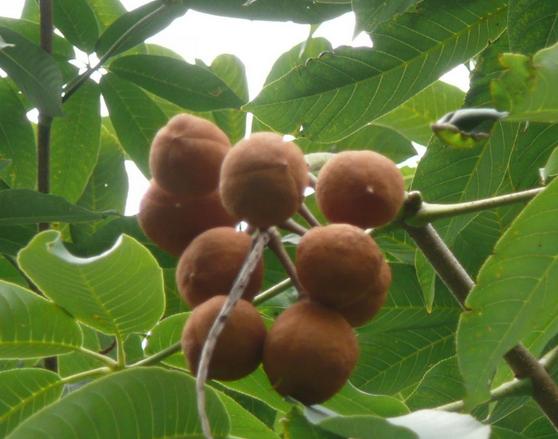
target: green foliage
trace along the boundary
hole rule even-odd
[[[389,261],[393,279],[386,303],[370,323],[355,329],[361,355],[348,383],[328,401],[308,408],[275,392],[262,367],[242,380],[210,383],[206,390],[209,419],[215,438],[469,438],[552,438],[557,432],[523,381],[515,380],[502,358],[515,344],[522,343],[535,358],[543,358],[553,379],[558,381],[557,229],[558,171],[558,35],[556,2],[528,0],[255,0],[153,0],[128,12],[119,0],[53,0],[53,52],[42,50],[39,2],[26,0],[20,20],[0,16],[0,68],[8,75],[0,80],[0,437],[15,438],[119,437],[124,438],[203,437],[197,409],[195,382],[178,344],[190,311],[178,295],[175,277],[177,258],[162,251],[144,235],[135,216],[124,216],[129,187],[124,161],[130,160],[150,179],[149,148],[155,133],[173,116],[186,111],[216,123],[235,144],[249,131],[273,131],[294,136],[315,177],[328,159],[341,150],[375,150],[399,164],[407,189],[419,191],[425,203],[417,214],[411,200],[395,222],[370,232]],[[250,102],[247,79],[254,68],[232,54],[220,54],[208,64],[146,41],[190,9],[219,16],[311,24],[307,38],[277,57],[259,93]],[[463,305],[458,303],[422,251],[403,227],[410,216],[449,210],[433,222],[435,229],[476,284]],[[264,250],[265,278],[257,305],[267,327],[299,297],[282,264],[268,247]],[[449,147],[434,136],[431,125],[447,114],[474,109],[489,115],[503,110],[510,114],[485,128],[480,141],[451,130],[449,142],[468,148]],[[321,23],[352,10],[358,31],[369,32],[373,47],[334,47],[327,39],[313,36]],[[38,193],[37,175],[47,168],[37,161],[38,141],[29,111],[39,109],[42,129],[51,117],[49,193]],[[547,186],[532,202],[500,203],[478,210],[467,210],[467,203],[543,186]],[[460,63],[471,70],[467,94],[439,78]],[[281,229],[283,245],[293,261],[300,236]],[[311,192],[304,202],[321,224],[327,222]],[[80,51],[100,58],[100,65],[78,66]],[[414,142],[427,147],[424,156],[417,157]],[[299,213],[292,218],[306,228],[310,225]],[[451,413],[450,407],[464,407],[469,413]]]
[[[38,358],[50,355],[70,352],[80,347],[82,342],[82,333],[76,322],[61,308],[28,290],[0,280],[0,358]]]
[[[146,332],[153,327],[162,315],[164,308],[164,299],[162,273],[153,256],[142,245],[132,238],[125,235],[108,251],[97,257],[85,259],[78,258],[69,253],[64,246],[59,231],[46,231],[39,234],[19,253],[18,264],[39,288],[50,298],[88,325],[109,334],[114,334],[120,338],[135,332]],[[64,279],[63,285],[59,281],[60,277]]]
[[[193,379],[183,374],[158,368],[123,371],[101,379],[72,393],[21,424],[9,435],[12,439],[33,437],[42,438],[78,438],[93,434],[102,437],[116,435],[122,437],[201,437],[201,428],[195,412],[190,408],[195,406],[195,384]],[[207,389],[208,411],[211,421],[213,434],[217,437],[225,437],[229,430],[229,419],[226,411],[214,391]],[[66,422],[58,422],[61,416]]]

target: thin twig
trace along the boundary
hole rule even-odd
[[[273,251],[289,276],[294,286],[298,291],[301,297],[305,296],[306,294],[301,284],[296,272],[296,268],[285,248],[281,240],[281,236],[279,234],[275,229],[271,229],[270,232],[269,249]]]
[[[444,283],[463,306],[467,295],[474,286],[474,282],[431,225],[427,224],[426,226],[419,227],[403,226],[415,241],[417,245],[428,259]],[[533,391],[532,396],[545,414],[554,425],[558,428],[558,387],[548,372],[528,351],[523,345],[519,344],[506,353],[504,358],[514,372],[517,378],[529,378]]]
[[[52,121],[51,117],[40,112],[38,117],[37,136],[37,188],[39,192],[48,194],[50,190],[50,136]],[[53,27],[53,15],[52,0],[40,0],[40,43],[43,50],[48,53],[52,53]],[[58,369],[57,356],[49,356],[44,359],[44,364],[45,368],[56,373]],[[49,223],[41,223],[37,226],[39,231],[47,230],[49,227]]]
[[[210,330],[203,347],[197,373],[196,381],[197,403],[199,416],[203,432],[206,438],[212,439],[211,429],[209,420],[206,410],[205,385],[207,378],[210,361],[219,336],[223,329],[229,316],[237,303],[240,299],[249,281],[251,275],[262,256],[264,248],[269,239],[269,233],[264,231],[257,231],[253,241],[253,246],[242,267],[224,304]]]
[[[294,220],[293,219],[289,219],[279,226],[279,228],[289,231],[297,235],[301,236],[305,234],[308,230],[303,226],[298,223]]]
[[[166,3],[163,3],[156,9],[133,24],[126,32],[121,35],[105,53],[94,66],[89,67],[85,72],[75,78],[66,85],[62,101],[64,103],[78,90],[89,77],[105,63],[128,37],[133,32],[144,24],[144,23],[160,13],[166,8]]]
[[[523,345],[517,345],[505,354],[504,357],[518,379],[529,378],[532,388],[532,397],[538,404],[542,410],[555,427],[558,428],[558,387],[553,379],[545,368],[530,353]]]
[[[253,301],[253,305],[257,306],[274,297],[286,290],[293,285],[291,278],[290,277],[283,280],[266,290],[256,296]]]
[[[450,204],[434,204],[422,202],[419,209],[414,212],[410,212],[409,216],[404,218],[404,222],[412,226],[418,227],[439,219],[476,212],[530,200],[544,190],[544,187],[531,189],[489,198],[460,203]]]
[[[497,387],[490,392],[490,402],[497,401],[505,398],[524,395],[531,395],[533,389],[529,378],[516,379],[516,378]],[[541,358],[538,362],[540,366],[544,367],[548,372],[555,365],[558,360],[558,347],[555,347]],[[454,411],[462,411],[465,407],[465,403],[463,400],[459,400],[436,407],[437,410]]]
[[[414,227],[403,225],[404,228],[415,241],[417,245],[428,259],[439,276],[459,303],[463,306],[466,298],[469,292],[474,286],[474,282],[448,247],[431,224],[421,227]]]
[[[306,221],[311,227],[317,227],[321,226],[320,222],[319,221],[313,214],[307,206],[303,203],[302,203],[300,207],[298,212]]]
[[[529,395],[532,388],[530,379],[514,379],[514,380],[504,383],[491,391],[489,401],[492,402],[511,397],[525,395]],[[437,410],[441,410],[457,412],[463,410],[465,407],[465,403],[463,400],[459,400],[436,407]]]
[[[102,367],[100,368],[92,369],[62,378],[60,381],[63,384],[67,384],[72,383],[77,381],[81,381],[85,379],[94,377],[99,375],[103,375],[111,372],[111,369],[107,367]]]

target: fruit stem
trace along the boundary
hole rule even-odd
[[[408,225],[416,227],[422,226],[439,219],[486,210],[529,200],[544,190],[544,186],[532,189],[489,198],[460,203],[450,204],[438,204],[422,202],[418,210],[409,212],[408,216],[404,215],[403,221]]]
[[[300,297],[306,296],[306,294],[301,284],[296,272],[296,268],[284,246],[281,240],[281,236],[280,235],[275,228],[270,229],[270,238],[268,246],[273,252],[276,256],[282,265],[289,276],[294,286],[298,292]]]
[[[132,368],[140,366],[148,366],[153,365],[158,363],[164,359],[178,352],[180,352],[181,348],[181,343],[180,341],[150,356],[138,361],[126,367],[128,368]]]
[[[109,357],[104,355],[88,349],[84,347],[78,347],[77,351],[89,356],[106,364],[109,368],[114,369],[117,367],[117,362],[113,360]]]
[[[321,226],[320,222],[319,221],[310,210],[303,202],[301,205],[298,213],[302,216],[311,227],[317,227]]]
[[[287,278],[259,294],[254,298],[253,303],[254,306],[257,306],[272,298],[276,296],[287,289],[293,285],[291,278]]]
[[[210,361],[219,336],[223,329],[229,316],[249,283],[250,277],[255,268],[262,257],[265,246],[270,238],[270,233],[265,231],[257,230],[253,238],[252,249],[247,256],[227,298],[213,324],[208,335],[203,347],[196,377],[196,388],[198,413],[204,436],[208,439],[212,439],[210,424],[206,409],[205,386],[207,378]]]
[[[279,226],[280,228],[291,232],[297,235],[301,236],[305,234],[308,230],[304,227],[292,219],[289,219],[284,223]]]
[[[93,369],[82,372],[62,378],[60,381],[63,384],[67,384],[71,383],[99,375],[103,375],[111,372],[111,369],[107,367],[101,367],[99,368]]]
[[[464,308],[466,298],[471,289],[475,286],[474,282],[438,234],[431,224],[418,227],[402,224],[432,265],[439,276],[460,303]],[[504,358],[518,379],[527,378],[531,382],[532,390],[532,396],[545,414],[555,427],[558,427],[558,387],[543,365],[538,362],[523,345],[518,344],[505,354]]]
[[[128,37],[128,36],[154,17],[163,11],[167,7],[166,3],[162,3],[160,6],[150,13],[139,20],[127,29],[113,44],[105,53],[94,66],[90,66],[86,71],[76,77],[67,84],[62,99],[63,103],[67,101],[95,71],[99,69],[113,54]]]

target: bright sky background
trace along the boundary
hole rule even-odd
[[[189,63],[199,58],[209,65],[217,55],[224,53],[234,54],[244,62],[248,79],[250,98],[256,97],[273,63],[280,55],[307,38],[309,30],[309,25],[282,22],[254,21],[215,16],[189,11],[185,15],[177,19],[163,31],[146,41],[167,47],[182,55]],[[361,46],[372,46],[368,34],[362,33],[353,38],[355,19],[351,12],[322,24],[314,35],[327,38],[335,48],[340,45]],[[130,181],[130,188],[126,211],[127,216],[137,213],[140,199],[149,186],[147,181],[132,162],[128,161],[126,167]],[[468,70],[463,66],[459,66],[440,78],[465,90],[469,87]],[[24,0],[0,0],[0,16],[19,18],[23,6]],[[121,0],[129,11],[149,2],[149,0]]]

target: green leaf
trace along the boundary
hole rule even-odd
[[[5,27],[0,25],[0,36],[8,43],[13,44],[13,47],[7,47],[0,51],[0,68],[6,71],[9,77],[14,81],[37,108],[47,116],[57,116],[61,114],[62,75],[54,59],[48,54],[21,35]]]
[[[464,92],[454,86],[445,83],[441,81],[437,81],[414,96],[389,113],[375,120],[374,124],[392,129],[410,140],[424,145],[428,144],[432,135],[431,124],[437,121],[440,117],[461,107],[465,96]]]
[[[486,262],[479,273],[476,286],[469,295],[466,302],[468,310],[461,317],[457,335],[457,348],[459,365],[465,382],[469,403],[478,403],[488,399],[489,384],[492,376],[503,355],[523,338],[533,334],[537,343],[531,343],[531,349],[536,356],[558,330],[558,306],[551,293],[553,286],[558,280],[558,267],[556,256],[558,245],[558,226],[555,220],[555,202],[558,191],[558,181],[554,181],[522,211],[497,244],[492,255]]]
[[[65,377],[99,367],[105,366],[105,364],[99,360],[94,358],[88,354],[77,351],[64,355],[58,357],[58,372],[60,376]],[[101,348],[97,334],[95,330],[85,325],[81,325],[83,336],[83,347],[95,352],[99,352]]]
[[[333,50],[331,44],[326,38],[310,38],[305,41],[296,45],[292,48],[277,58],[272,67],[265,81],[264,85],[267,85],[288,73],[293,69],[304,64],[309,58],[317,57],[320,53]]]
[[[421,2],[423,0],[392,0],[388,2],[384,0],[352,0],[352,6],[357,19],[357,29],[373,33],[379,25],[391,21],[398,16]]]
[[[111,49],[111,57],[143,42],[149,37],[157,33],[166,27],[176,18],[184,14],[189,7],[182,2],[155,0],[124,14],[119,17],[103,32],[96,45],[95,50],[99,56],[103,56]],[[116,48],[112,47],[125,35],[127,36],[118,44]],[[137,26],[134,30],[130,32],[131,26]]]
[[[454,340],[454,333],[460,311],[451,297],[441,294],[436,299],[431,314],[426,311],[422,299],[417,293],[419,289],[413,267],[401,264],[391,264],[393,280],[386,303],[372,322],[357,330],[360,348],[360,358],[351,377],[352,383],[360,389],[371,393],[384,394],[395,394],[410,386],[418,384],[426,372],[435,364],[454,355],[455,351]]]
[[[97,19],[101,31],[105,30],[109,26],[114,22],[117,18],[126,13],[126,9],[119,0],[87,0],[87,2],[93,11]]]
[[[58,0],[53,3],[53,14],[55,26],[62,32],[69,42],[87,53],[91,53],[99,36],[99,30],[97,20],[92,9],[88,4],[86,0]]]
[[[0,372],[0,436],[4,437],[20,423],[37,411],[59,399],[62,393],[63,385],[58,375],[48,370],[35,369],[17,369]]]
[[[64,246],[59,231],[46,231],[37,235],[18,255],[18,263],[34,283],[50,298],[84,323],[108,334],[113,334],[122,339],[127,335],[134,332],[144,333],[153,327],[162,315],[164,308],[164,295],[161,269],[148,250],[131,237],[124,234],[110,250],[98,256],[90,258],[79,258],[70,254]]]
[[[161,250],[151,241],[145,236],[138,223],[136,216],[124,217],[108,218],[98,224],[92,234],[87,233],[82,230],[72,230],[73,245],[71,247],[75,254],[81,256],[93,256],[106,251],[111,248],[118,239],[121,234],[126,234],[131,236],[141,243],[145,247],[156,257],[160,265],[165,268],[176,267],[178,259]]]
[[[158,130],[167,123],[167,118],[160,108],[155,104],[141,88],[113,74],[108,74],[103,76],[100,84],[102,93],[110,114],[110,118],[122,146],[127,153],[146,177],[150,177],[149,164],[149,151],[152,140]]]
[[[26,438],[59,438],[108,437],[156,439],[166,437],[197,438],[202,436],[196,406],[195,379],[182,373],[153,367],[127,370],[109,375],[83,387],[67,396],[55,404],[51,405],[18,426],[10,435],[10,439]],[[226,411],[213,390],[209,388],[206,391],[208,413],[213,435],[217,438],[227,437],[229,430],[229,421]]]
[[[50,163],[51,193],[65,197],[70,202],[75,203],[81,196],[94,169],[99,151],[101,121],[100,110],[100,91],[98,85],[89,79],[80,88],[63,106],[64,116],[54,120],[51,133],[51,159]]]
[[[230,430],[230,434],[235,437],[244,438],[273,439],[278,439],[280,437],[249,411],[244,408],[232,398],[221,392],[217,392],[219,398],[223,404],[230,418],[231,425]]]
[[[66,222],[71,223],[104,219],[108,214],[96,212],[71,204],[65,199],[56,195],[45,194],[26,189],[0,190],[0,205],[4,207],[0,212],[0,226],[32,224],[44,222]]]
[[[419,10],[401,15],[394,21],[380,26],[375,39],[373,49],[344,47],[310,60],[302,67],[297,68],[265,87],[257,98],[245,106],[246,110],[254,113],[259,120],[282,133],[301,133],[305,137],[322,142],[339,140],[395,108],[438,79],[440,75],[482,50],[489,40],[494,39],[504,30],[503,18],[506,12],[506,2],[501,0],[489,2],[475,0],[466,3],[437,0],[424,0]]]
[[[509,4],[508,21],[508,29],[510,48],[513,52],[518,52],[526,54],[531,54],[538,50],[550,45],[558,41],[558,29],[555,22],[558,18],[558,5],[554,2],[538,2],[535,0],[510,0]]]
[[[35,234],[37,231],[37,225],[26,224],[28,225],[22,225],[0,226],[0,252],[13,257],[16,256],[19,249],[26,245]]]
[[[385,395],[377,395],[364,392],[358,389],[349,382],[329,400],[323,404],[323,406],[339,414],[347,416],[352,415],[369,415],[371,414],[383,417],[403,415],[410,411],[405,404],[396,398]]]
[[[196,111],[205,111],[232,108],[239,108],[243,103],[242,99],[218,76],[211,70],[204,66],[189,64],[183,61],[165,56],[149,55],[131,55],[129,56],[121,57],[110,64],[109,70],[122,78],[129,80],[151,92],[180,106]]]
[[[397,163],[403,161],[412,156],[416,155],[416,152],[410,141],[394,130],[380,126],[374,123],[366,126],[340,141],[330,144],[326,144],[313,142],[305,138],[296,139],[296,142],[305,153],[312,153],[320,151],[337,152],[356,149],[361,150],[369,149],[384,155]]]
[[[317,424],[323,430],[336,434],[336,437],[363,439],[372,437],[379,439],[389,439],[393,438],[408,439],[419,439],[419,436],[415,434],[409,429],[391,424],[388,420],[377,417],[360,415],[361,416],[333,417],[328,418]]]
[[[558,147],[554,149],[546,163],[546,165],[541,169],[541,173],[544,180],[546,180],[550,177],[554,177],[558,175]]]
[[[36,20],[29,18],[16,19],[4,17],[0,17],[0,27],[5,27],[19,34],[39,47],[40,43],[40,29],[38,13],[37,14]],[[54,34],[52,52],[54,58],[66,60],[71,59],[75,57],[73,46],[64,38],[58,35]],[[30,0],[30,2],[36,4],[36,0]]]
[[[0,279],[5,281],[19,285],[24,287],[28,287],[28,284],[26,280],[17,268],[4,256],[0,254]]]
[[[148,338],[148,342],[145,351],[147,355],[152,355],[160,351],[169,347],[179,341],[186,321],[191,313],[180,313],[168,317],[158,323],[152,330]],[[186,370],[187,366],[184,354],[180,351],[164,359],[161,363]]]
[[[413,393],[407,398],[405,402],[411,409],[416,410],[422,408],[432,408],[454,401],[463,399],[465,395],[465,390],[462,379],[460,375],[456,357],[452,357],[438,363],[428,370]]]
[[[224,54],[219,56],[214,59],[210,67],[211,71],[226,83],[230,88],[243,102],[247,102],[248,98],[248,87],[244,64],[241,60],[233,55]],[[228,136],[230,140],[233,144],[244,138],[246,130],[246,113],[240,110],[234,109],[228,110],[213,111],[212,115],[215,122]]]
[[[550,47],[540,50],[531,57],[520,54],[507,53],[501,55],[500,62],[505,69],[499,79],[495,79],[491,85],[491,93],[499,108],[511,112],[507,119],[511,121],[558,122],[558,94],[552,85],[558,78],[558,43]]]
[[[22,287],[2,281],[0,281],[0,358],[35,358],[71,352],[81,346],[82,336],[79,326],[67,313],[57,306],[34,293]]]
[[[2,177],[11,188],[34,188],[36,184],[36,150],[34,134],[32,127],[26,116],[26,110],[18,96],[16,91],[7,79],[0,79],[0,86],[0,122],[0,158],[12,160],[8,169],[4,171]]]
[[[83,207],[96,211],[113,210],[121,214],[124,214],[128,190],[128,179],[125,168],[123,151],[114,131],[110,125],[110,121],[108,118],[103,121],[101,128],[101,141],[98,158],[95,167],[86,187],[77,204]]]
[[[21,15],[21,18],[33,21],[38,23],[40,20],[40,13],[39,6],[37,0],[25,0],[23,8]]]
[[[312,0],[285,0],[278,2],[275,0],[258,0],[249,4],[244,0],[194,0],[189,2],[190,7],[199,11],[211,14],[229,16],[248,19],[263,20],[292,21],[299,23],[304,23],[317,24],[342,14],[350,11],[350,4],[336,5],[319,4]]]
[[[529,400],[523,406],[513,412],[503,419],[497,421],[495,426],[516,432],[520,434],[519,438],[529,438],[550,439],[554,437],[557,432],[546,416],[542,412],[537,404],[534,400]],[[505,403],[505,399],[498,404]],[[503,439],[509,439],[505,435]],[[515,435],[510,438],[515,439]]]
[[[326,431],[314,425],[302,415],[301,411],[298,407],[294,407],[285,416],[281,418],[281,422],[284,429],[284,437],[295,438],[329,439],[339,439],[342,437]]]

